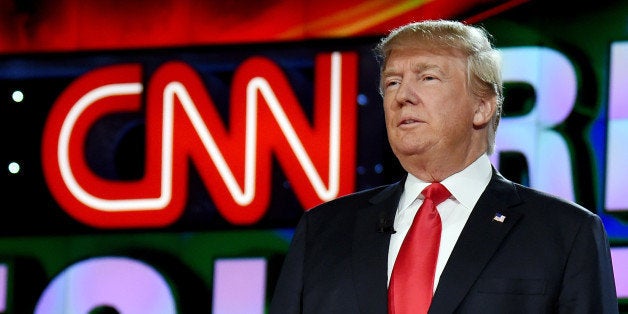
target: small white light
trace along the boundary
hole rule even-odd
[[[20,166],[19,163],[15,162],[10,162],[8,168],[9,172],[13,174],[17,174],[20,170]]]
[[[17,90],[12,93],[12,99],[17,103],[18,103],[22,102],[24,98],[24,94],[19,90]]]

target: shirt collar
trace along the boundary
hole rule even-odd
[[[451,193],[454,198],[469,210],[472,210],[491,179],[492,173],[492,169],[490,161],[486,154],[482,154],[477,160],[461,171],[452,175],[441,182]],[[404,191],[399,204],[398,210],[402,210],[408,207],[416,198],[420,196],[421,191],[431,183],[423,181],[408,173],[404,186]]]

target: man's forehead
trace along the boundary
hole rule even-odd
[[[446,65],[438,63],[433,62],[429,60],[423,60],[425,61],[418,60],[414,60],[409,62],[406,64],[400,64],[400,62],[387,62],[383,72],[384,75],[388,75],[402,70],[402,67],[408,66],[415,71],[420,72],[432,70],[443,72],[447,67]]]
[[[388,59],[393,55],[422,55],[445,56],[464,58],[466,59],[468,56],[462,49],[450,46],[437,45],[416,43],[407,43],[405,44],[397,44],[391,46],[387,55]]]
[[[409,66],[416,70],[430,70],[428,69],[444,70],[449,67],[451,63],[458,61],[463,65],[466,63],[466,57],[459,51],[451,49],[429,49],[408,48],[404,49],[398,49],[392,50],[384,65],[383,71],[393,71],[402,66]]]

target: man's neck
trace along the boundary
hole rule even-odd
[[[434,159],[425,161],[421,160],[416,160],[406,165],[402,163],[404,169],[419,179],[428,182],[440,182],[452,175],[461,171],[477,160],[483,153],[470,154],[461,160],[452,160],[446,157],[439,159]]]

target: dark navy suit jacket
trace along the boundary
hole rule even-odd
[[[618,313],[617,301],[608,242],[600,218],[579,206],[511,182],[493,170],[492,179],[473,210],[442,273],[430,308],[429,313]],[[387,264],[390,233],[388,228],[392,223],[403,188],[403,181],[391,185],[353,194],[321,205],[305,213],[298,225],[280,275],[270,309],[270,314],[315,313],[387,313]],[[502,223],[493,219],[498,212],[506,217]]]

